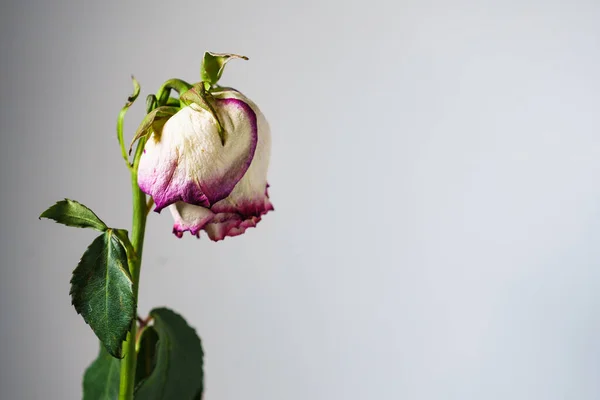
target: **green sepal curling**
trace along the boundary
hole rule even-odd
[[[203,390],[203,352],[201,342],[194,329],[190,327],[180,315],[166,308],[158,308],[151,311],[150,315],[153,319],[153,328],[158,336],[155,352],[154,367],[151,373],[144,379],[139,382],[134,396],[136,400],[157,400],[190,399],[200,398]]]
[[[133,285],[128,266],[127,251],[112,229],[108,229],[103,234],[97,237],[87,249],[73,273],[71,281],[71,289],[72,303],[76,310],[90,326],[110,354],[117,358],[121,358],[122,343],[125,339],[135,316],[136,303],[133,294]]]
[[[126,114],[128,110],[133,104],[138,97],[140,93],[140,87],[139,83],[134,76],[131,76],[134,88],[133,94],[129,96],[126,103],[119,113],[117,121],[117,137],[120,145],[122,156],[125,161],[127,166],[131,169],[131,165],[128,158],[128,155],[125,149],[124,136],[123,129],[124,119]]]
[[[199,107],[208,111],[211,109],[207,99],[208,95],[202,82],[195,84],[188,90],[180,95],[180,101],[182,105],[187,106],[194,104],[198,105]]]
[[[54,220],[55,222],[63,224],[67,226],[85,228],[92,228],[97,230],[103,232],[108,228],[106,224],[90,209],[77,201],[66,199],[56,203],[41,214],[39,218],[45,218]]]
[[[225,144],[225,137],[222,125],[215,110],[209,101],[212,97],[210,93],[206,91],[203,81],[193,85],[192,88],[181,94],[180,99],[181,104],[185,106],[189,106],[193,104],[209,112],[213,118],[217,127],[217,130],[223,145]]]
[[[138,128],[129,148],[129,153],[131,153],[134,143],[141,138],[145,137],[153,132],[159,134],[167,120],[177,113],[180,109],[179,107],[167,106],[162,106],[152,110],[146,115]]]
[[[110,355],[101,342],[98,356],[86,370],[83,379],[83,400],[117,400],[119,392],[121,361]]]
[[[210,85],[216,85],[223,73],[226,64],[233,59],[239,59],[248,60],[248,57],[235,54],[228,54],[205,52],[201,69],[201,77],[202,81],[207,83]]]

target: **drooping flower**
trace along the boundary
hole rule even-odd
[[[155,211],[159,212],[167,206],[175,219],[173,233],[180,237],[187,231],[199,237],[200,231],[204,230],[212,240],[217,241],[229,236],[236,236],[244,233],[247,228],[256,226],[262,216],[273,209],[267,193],[267,172],[269,161],[271,140],[269,126],[263,114],[253,102],[236,90],[229,89],[212,93],[207,100],[214,113],[193,103],[184,107],[168,119],[159,132],[153,132],[148,138],[139,164],[138,183],[142,191],[152,196],[156,205]],[[223,130],[219,131],[219,123]]]

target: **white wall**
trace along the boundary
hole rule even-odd
[[[98,352],[95,336],[69,304],[69,276],[94,234],[38,221],[39,212],[65,196],[87,204],[112,225],[129,227],[129,184],[113,131],[118,111],[131,91],[129,74],[136,74],[145,96],[170,77],[199,81],[199,64],[204,50],[248,54],[249,62],[231,62],[222,81],[253,97],[270,120],[274,140],[270,181],[275,211],[245,235],[219,243],[172,236],[169,213],[150,216],[140,299],[142,312],[163,304],[182,312],[201,334],[206,352],[206,400],[325,400],[340,399],[467,400],[600,399],[600,24],[600,3],[590,1],[402,2],[328,0],[290,3],[271,1],[14,1],[0,15],[1,68],[0,223],[0,395],[1,399],[79,399],[81,373]],[[143,114],[143,99],[130,114],[127,126],[129,138]]]

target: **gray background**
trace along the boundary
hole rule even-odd
[[[129,183],[114,136],[116,116],[131,90],[129,75],[135,73],[146,96],[171,76],[197,82],[203,50],[238,53],[250,56],[250,61],[231,63],[222,82],[240,89],[259,104],[272,125],[271,196],[276,210],[245,235],[218,243],[172,236],[170,214],[150,215],[139,305],[144,314],[157,305],[167,305],[183,313],[201,334],[206,352],[206,400],[455,399],[599,399],[600,391],[600,4],[596,1],[397,2],[328,0],[287,3],[274,1],[19,1],[3,5],[0,17],[1,71],[0,222],[0,399],[79,399],[81,372],[97,354],[96,338],[69,304],[69,275],[94,234],[38,221],[39,212],[65,196],[89,205],[112,226],[130,227]],[[143,115],[143,100],[133,108],[126,125],[128,139]]]

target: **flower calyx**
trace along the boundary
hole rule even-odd
[[[248,57],[235,54],[221,53],[205,52],[201,69],[201,79],[205,84],[208,91],[211,87],[217,84],[223,73],[226,64],[233,59],[239,59],[248,60]]]
[[[138,140],[147,136],[153,132],[159,136],[162,128],[169,118],[176,114],[180,109],[179,107],[167,106],[162,106],[157,108],[156,108],[146,115],[142,122],[138,128],[129,148],[129,154],[131,154],[134,143]]]

